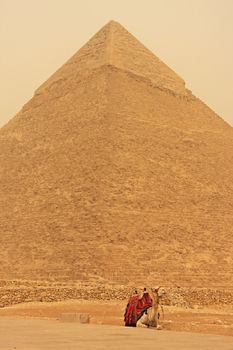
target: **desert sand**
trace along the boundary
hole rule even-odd
[[[203,350],[232,350],[232,337],[207,334],[168,331],[164,330],[158,331],[151,329],[130,328],[121,326],[88,324],[68,323],[63,323],[58,320],[51,319],[43,320],[34,318],[10,317],[0,317],[1,340],[0,349],[5,350],[13,350],[11,349],[25,350],[99,350],[111,349],[116,350],[122,349],[129,350],[134,349],[134,350],[154,348],[161,350],[172,350],[176,349],[183,350],[192,350],[196,349]]]
[[[94,300],[90,301],[86,300],[68,300],[70,301],[54,302],[47,303],[45,302],[38,302],[24,303],[0,309],[0,317],[5,317],[39,319],[44,320],[48,319],[55,320],[61,320],[61,315],[67,313],[86,313],[90,315],[90,324],[124,326],[123,317],[127,300],[121,301],[114,300],[110,301],[106,301]],[[160,323],[163,331],[181,331],[210,334],[233,336],[233,307],[228,306],[214,309],[205,307],[186,308],[164,305],[164,318],[161,312]]]

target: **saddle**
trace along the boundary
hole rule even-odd
[[[125,310],[124,318],[125,326],[134,327],[136,327],[136,323],[145,312],[147,312],[147,309],[151,307],[153,302],[148,292],[145,292],[141,298],[139,295],[134,295],[130,297]]]

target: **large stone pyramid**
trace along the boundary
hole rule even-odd
[[[11,121],[0,130],[0,279],[9,279],[71,281],[90,281],[121,284],[134,283],[157,283],[201,286],[233,286],[233,129],[186,88],[184,81],[119,24],[111,21],[36,91],[34,96]]]

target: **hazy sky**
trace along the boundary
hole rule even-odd
[[[53,73],[100,29],[104,25],[111,19],[118,21],[175,71],[185,80],[187,88],[191,90],[225,120],[233,126],[233,0],[0,0],[0,127],[18,112],[21,108],[33,95],[36,88],[46,80]]]

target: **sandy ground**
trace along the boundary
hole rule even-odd
[[[117,326],[70,323],[62,323],[56,320],[45,320],[16,318],[0,317],[1,341],[0,349],[5,350],[11,350],[13,349],[22,350],[104,350],[108,349],[115,350],[135,350],[144,349],[171,350],[175,349],[184,350],[192,350],[196,349],[203,350],[232,350],[233,343],[231,337],[183,332],[156,331],[151,329],[142,329]]]
[[[90,314],[90,323],[98,325],[107,325],[124,326],[123,317],[126,304],[126,301],[104,301],[70,300],[68,301],[46,303],[42,302],[38,302],[24,303],[0,309],[0,317],[6,317],[38,319],[43,319],[60,320],[62,313],[73,313],[78,312]],[[182,308],[164,306],[164,317],[161,315],[160,321],[163,331],[184,331],[198,333],[233,336],[233,309],[228,306],[217,309],[205,308],[186,309]]]

